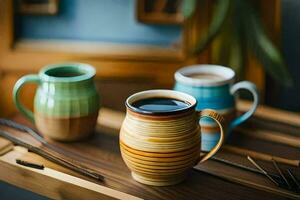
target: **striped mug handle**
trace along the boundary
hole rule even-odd
[[[257,88],[255,84],[251,82],[247,81],[242,81],[233,85],[230,89],[230,93],[233,95],[238,91],[242,89],[248,90],[252,95],[253,97],[253,102],[252,106],[247,112],[236,118],[229,124],[228,131],[229,132],[234,128],[244,122],[252,116],[256,110],[258,106],[259,102],[259,96]]]
[[[225,134],[225,127],[224,123],[225,121],[222,115],[219,114],[215,111],[211,109],[203,109],[201,112],[197,111],[198,114],[200,118],[205,117],[207,117],[212,119],[219,125],[220,129],[220,137],[218,142],[215,147],[210,150],[202,159],[201,157],[200,163],[201,163],[207,160],[215,154],[220,148],[224,142]]]

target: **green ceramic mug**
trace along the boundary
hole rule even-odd
[[[97,119],[99,107],[99,97],[93,79],[95,75],[95,69],[90,65],[78,63],[63,63],[59,64],[54,64],[42,68],[38,75],[26,75],[20,78],[16,83],[13,90],[13,98],[16,106],[22,114],[33,122],[34,122],[38,130],[44,135],[49,138],[61,141],[74,141],[79,140],[88,136],[92,133],[95,127]],[[21,104],[19,98],[19,92],[23,85],[29,82],[37,83],[38,85],[34,100],[34,113],[33,113]]]

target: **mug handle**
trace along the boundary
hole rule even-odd
[[[40,78],[37,76],[39,75],[29,74],[31,75],[26,75],[22,77],[18,80],[14,86],[13,91],[13,99],[16,106],[19,111],[27,118],[31,121],[34,122],[34,116],[32,112],[23,105],[20,101],[19,94],[20,90],[26,82],[27,83],[32,82],[38,84],[39,86],[40,82]]]
[[[219,150],[222,145],[224,141],[225,136],[224,125],[225,120],[222,115],[219,114],[215,111],[211,109],[203,109],[202,111],[198,112],[198,114],[201,120],[202,117],[207,117],[212,119],[219,125],[220,129],[220,138],[218,142],[215,147],[211,149],[211,151],[206,154],[200,161],[200,163],[202,163],[207,160],[211,157]]]
[[[256,110],[258,106],[259,102],[259,96],[258,91],[256,85],[251,82],[247,81],[242,81],[233,85],[230,89],[230,92],[233,96],[238,90],[243,89],[247,90],[252,94],[253,98],[253,103],[250,109],[245,113],[241,115],[236,118],[230,123],[228,128],[229,128],[228,132],[229,132],[234,128],[244,122],[252,116]]]

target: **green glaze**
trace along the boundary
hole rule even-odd
[[[31,120],[34,121],[33,113],[24,107],[19,100],[19,91],[24,84],[28,82],[33,82],[38,84],[38,86],[34,101],[34,112],[46,117],[67,119],[68,118],[83,117],[98,112],[99,108],[99,97],[93,79],[95,75],[95,69],[89,65],[78,63],[66,63],[62,64],[49,65],[41,70],[38,75],[27,75],[18,80],[13,91],[14,102],[21,113]]]

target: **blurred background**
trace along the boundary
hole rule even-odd
[[[0,116],[5,117],[13,115],[17,112],[12,100],[12,89],[15,83],[22,75],[30,73],[37,73],[40,68],[48,64],[62,62],[80,62],[92,64],[97,70],[96,80],[102,99],[102,105],[108,107],[119,110],[124,110],[124,101],[130,94],[142,90],[154,88],[172,88],[174,84],[174,72],[179,68],[190,64],[203,63],[221,64],[233,68],[238,74],[237,80],[249,80],[254,82],[259,88],[262,98],[262,103],[271,106],[300,113],[300,70],[299,66],[300,38],[300,0],[188,0],[0,0],[0,85],[1,89],[0,108]],[[41,197],[14,187],[2,182],[0,186],[0,199],[43,199]],[[22,93],[22,100],[26,106],[32,108],[32,101],[35,91],[35,85],[26,85]]]

